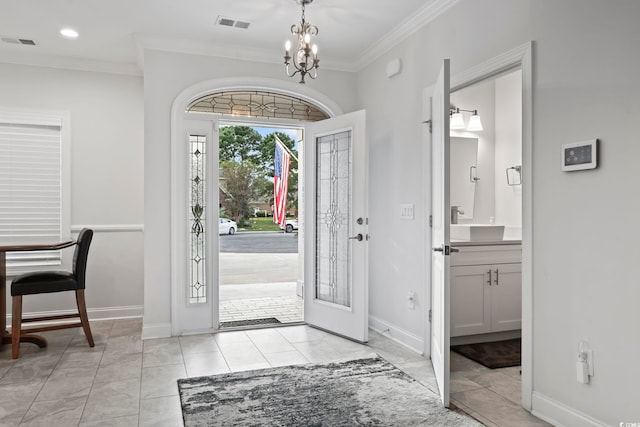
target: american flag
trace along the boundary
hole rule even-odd
[[[278,140],[276,140],[275,149],[274,183],[274,221],[284,227],[286,219],[286,212],[288,185],[288,181],[290,161],[290,156]]]

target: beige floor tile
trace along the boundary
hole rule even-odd
[[[213,352],[211,353],[200,353],[185,355],[186,374],[190,377],[208,376],[231,372],[221,352]]]
[[[4,424],[9,425],[17,425],[29,409],[45,382],[47,378],[34,378],[26,381],[0,385],[0,416],[0,425]]]
[[[150,367],[143,367],[142,372],[142,378],[140,391],[140,395],[142,399],[173,396],[178,394],[177,383],[178,379],[187,377],[185,366],[182,362],[181,364],[156,366]]]
[[[21,427],[33,427],[40,426],[44,427],[59,426],[73,426],[79,424],[87,398],[86,396],[80,398],[34,402],[20,424]]]
[[[92,367],[84,367],[60,369],[56,369],[48,378],[45,384],[35,400],[38,401],[55,400],[66,399],[73,399],[82,397],[86,398],[89,394],[91,390],[98,366]]]
[[[81,421],[79,427],[138,427],[139,415],[135,415],[125,416],[98,420],[86,421]]]
[[[201,335],[185,336],[179,338],[181,348],[183,355],[202,353],[220,352],[220,351],[212,334],[207,334]]]
[[[140,406],[139,427],[173,427],[182,425],[182,412],[179,396],[170,396],[152,399],[145,399],[141,400]]]
[[[271,367],[276,367],[293,365],[306,364],[310,361],[305,357],[298,351],[285,351],[287,352],[265,354],[265,358],[266,358]]]
[[[137,415],[139,410],[140,392],[140,380],[136,379],[117,381],[98,383],[94,385],[89,395],[81,421],[83,422],[92,421],[100,421],[113,418],[117,418],[132,415]]]

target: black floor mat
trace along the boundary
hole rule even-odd
[[[245,326],[261,325],[276,324],[282,323],[277,319],[273,317],[268,318],[254,319],[242,320],[234,321],[220,322],[220,328],[240,327]]]
[[[491,369],[501,368],[521,365],[521,338],[502,341],[481,343],[451,346],[451,350],[456,352],[487,367]]]

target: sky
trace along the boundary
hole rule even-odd
[[[298,141],[296,139],[296,130],[292,129],[285,129],[273,127],[263,127],[253,126],[251,127],[263,136],[263,137],[269,134],[277,131],[286,134],[293,140],[296,142],[295,149],[297,150]]]

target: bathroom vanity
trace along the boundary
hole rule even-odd
[[[517,331],[521,329],[522,319],[521,307],[522,277],[521,261],[522,257],[521,240],[473,241],[460,241],[452,240],[451,245],[459,251],[451,253],[451,273],[450,278],[451,300],[451,337],[496,333],[507,331]]]

